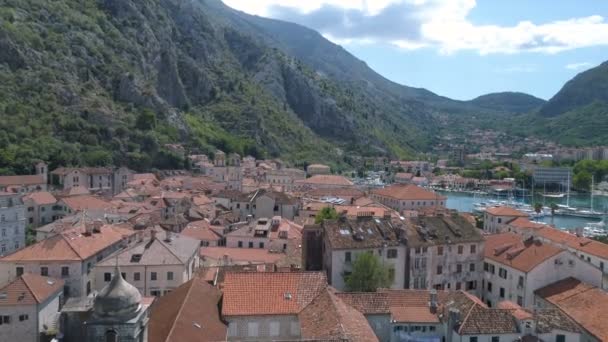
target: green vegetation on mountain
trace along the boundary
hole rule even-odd
[[[502,92],[498,93],[493,93],[480,96],[468,102],[480,108],[498,111],[508,113],[516,113],[518,114],[530,112],[541,107],[546,101],[527,94],[515,92]]]

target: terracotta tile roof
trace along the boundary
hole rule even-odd
[[[158,299],[151,311],[149,325],[149,342],[156,342],[209,341],[226,341],[227,326],[221,320],[219,309],[219,304],[221,297],[221,292],[216,288],[208,284],[202,278],[196,277]]]
[[[210,228],[210,223],[206,220],[201,220],[199,221],[195,221],[188,223],[185,229],[181,233],[182,235],[190,237],[198,240],[205,241],[217,241],[223,238]]]
[[[355,292],[345,293],[337,293],[337,296],[364,314],[389,314],[394,311],[398,315],[407,314],[395,308],[405,308],[414,310],[419,314],[423,314],[425,320],[430,320],[429,316],[422,311],[426,310],[430,314],[429,304],[430,294],[430,290],[421,290],[407,289],[399,290],[380,289],[376,293],[359,293]],[[447,296],[448,292],[442,291],[438,291],[438,302],[444,301]]]
[[[315,175],[306,179],[296,180],[296,183],[300,184],[311,185],[324,185],[347,186],[354,186],[353,182],[343,176],[337,175]]]
[[[370,217],[352,218],[343,217],[335,220],[325,220],[322,224],[325,234],[332,249],[349,249],[372,248],[380,248],[384,246],[398,246],[400,243],[398,235],[398,226],[389,220]]]
[[[301,328],[301,339],[331,341],[351,341],[372,342],[378,340],[375,334],[363,314],[345,303],[333,293],[332,289],[326,288],[303,309],[298,315]]]
[[[388,197],[399,200],[445,200],[446,197],[434,192],[425,189],[416,185],[406,185],[396,184],[380,189],[373,190],[372,193],[379,196]]]
[[[536,235],[542,238],[552,241],[552,242],[565,245],[573,249],[592,255],[605,259],[608,259],[608,244],[597,241],[584,237],[579,237],[573,234],[551,227],[545,227],[537,231]]]
[[[536,223],[529,220],[528,218],[524,217],[517,217],[509,222],[508,225],[515,228],[528,229],[534,229],[532,230],[541,229],[547,227],[547,225],[546,224]]]
[[[200,254],[201,258],[219,261],[226,257],[230,263],[275,263],[285,257],[285,254],[281,253],[270,253],[267,249],[247,248],[212,247],[202,247],[200,250]]]
[[[523,217],[528,217],[529,215],[513,208],[504,206],[496,206],[498,207],[493,207],[487,208],[485,212],[492,215],[497,216],[502,216]]]
[[[327,189],[323,188],[313,189],[306,192],[306,195],[310,197],[317,198],[333,196],[334,197],[348,197],[359,198],[364,196],[366,194],[362,191],[354,188],[331,188]]]
[[[42,175],[18,175],[16,176],[0,176],[0,185],[5,186],[16,185],[14,186],[27,185],[31,185],[44,184],[46,183]]]
[[[608,309],[608,293],[594,286],[584,283],[577,279],[573,278],[566,278],[535,291],[536,295],[542,298],[555,306],[577,323],[596,338],[602,341],[608,341]]]
[[[115,225],[104,225],[101,229],[101,233],[85,234],[85,227],[79,227],[63,231],[56,235],[21,249],[0,259],[0,262],[10,262],[47,261],[83,261],[96,254],[102,250],[121,241],[125,237],[129,237],[137,233],[135,231]]]
[[[31,305],[42,303],[51,296],[63,290],[64,281],[42,276],[26,273],[12,281],[12,282],[0,289],[0,306]]]
[[[192,197],[192,201],[194,205],[200,206],[205,205],[212,204],[214,203],[213,200],[202,194],[197,194],[197,195]]]
[[[226,273],[224,279],[222,315],[227,316],[272,315],[280,315],[297,314],[311,302],[327,285],[327,280],[324,272],[293,272],[259,273],[248,272],[244,273]]]
[[[399,178],[402,179],[411,179],[415,176],[414,175],[413,173],[409,173],[399,172],[395,174],[395,179]]]
[[[54,204],[58,201],[57,200],[51,193],[43,191],[39,191],[41,192],[35,192],[28,194],[23,197],[23,201],[32,201],[37,205],[47,205]]]
[[[391,321],[402,323],[439,323],[439,319],[436,314],[431,313],[427,304],[426,306],[422,307],[400,307],[394,306],[390,308]]]
[[[524,241],[522,236],[514,233],[504,233],[486,236],[485,248],[484,253],[486,258],[514,268],[527,273],[546,260],[564,251],[554,245],[530,239]]]
[[[388,214],[389,215],[395,213],[394,210],[386,208],[380,207],[371,207],[373,206],[366,207],[343,205],[338,205],[334,207],[339,214],[344,214],[353,217],[357,217],[361,213],[371,213],[375,217],[383,217]]]
[[[89,210],[100,209],[107,209],[113,206],[110,203],[95,197],[87,195],[80,195],[82,196],[66,197],[60,200],[73,211]]]
[[[151,173],[142,173],[138,174],[133,174],[133,180],[142,181],[140,180],[145,180],[158,181],[158,180],[155,174]]]
[[[501,334],[516,334],[519,332],[518,325],[510,310],[484,308],[479,305],[474,305],[467,314],[461,312],[462,321],[458,329],[459,335]]]
[[[497,308],[511,310],[512,315],[517,319],[520,320],[532,319],[534,315],[530,312],[522,308],[522,307],[515,303],[511,301],[502,301],[498,303]]]

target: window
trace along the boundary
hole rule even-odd
[[[603,270],[604,270],[604,262],[600,262],[600,269]]]
[[[228,326],[228,331],[227,335],[230,336],[236,336],[238,333],[237,327],[237,323],[235,322],[230,322]]]
[[[134,281],[140,281],[140,272],[135,272],[134,275]]]
[[[351,252],[345,252],[345,262],[351,262]]]
[[[168,273],[167,271],[167,280],[173,280],[173,276],[174,276],[173,272],[169,271]]]
[[[270,322],[269,325],[269,332],[270,336],[279,336],[280,332],[280,322]]]
[[[492,291],[492,284],[493,283],[489,282],[487,284],[487,291],[491,293]]]
[[[247,336],[250,337],[257,337],[258,335],[258,323],[256,322],[248,322],[247,325]]]
[[[498,336],[492,336],[491,338],[491,342],[500,342],[500,337]]]
[[[470,253],[472,254],[476,253],[476,245],[470,245]]]
[[[556,337],[556,342],[565,342],[566,340],[565,335],[557,334]]]
[[[41,276],[48,276],[48,267],[40,267],[40,272]]]
[[[469,271],[472,272],[476,271],[475,270],[475,268],[476,268],[474,263],[470,263],[469,267]]]
[[[151,272],[151,280],[153,280],[153,281],[157,280],[157,273],[155,272]]]
[[[24,321],[29,320],[29,316],[26,314],[22,314],[24,315],[19,315],[19,321]]]
[[[290,325],[290,332],[292,336],[296,336],[300,335],[300,331],[299,324],[298,322],[294,322],[292,321]]]
[[[69,277],[69,267],[65,266],[64,266],[62,267],[61,268],[61,276],[64,277]]]
[[[442,266],[437,266],[437,272],[435,273],[439,274],[437,275],[442,274]]]
[[[105,273],[104,274],[104,282],[109,282],[111,281],[111,277],[112,277],[111,273],[107,272]]]
[[[264,242],[259,242],[259,248],[262,249],[264,248]]]
[[[505,289],[502,287],[500,287],[499,292],[500,298],[505,298]]]
[[[251,241],[249,242],[248,243],[248,248],[253,248],[253,242]]]
[[[397,258],[397,253],[398,255],[397,249],[389,249],[387,252],[387,257],[388,259],[392,259]]]
[[[125,272],[121,272],[121,274],[122,278],[126,280],[127,279],[126,274]]]
[[[415,254],[420,254],[421,252],[421,248],[419,247],[418,246],[415,250]]]
[[[461,290],[461,282],[456,282],[456,284],[455,289],[457,290]]]
[[[456,273],[461,273],[462,271],[462,264],[457,264],[456,267]]]
[[[518,281],[518,287],[523,287],[524,285],[524,280],[523,276],[519,276]]]
[[[475,336],[471,337],[469,337],[469,342],[478,342],[478,338]]]
[[[463,249],[465,248],[461,245],[460,244],[457,248],[458,254],[463,254]]]
[[[437,253],[439,255],[443,255],[443,246],[438,246]]]
[[[11,318],[11,316],[5,315],[4,316],[0,316],[0,324],[10,324]]]
[[[470,281],[468,282],[467,283],[467,290],[472,290],[476,289],[477,285],[477,281]]]
[[[497,223],[500,223],[498,224],[502,223],[502,218],[498,218],[497,221]]]
[[[158,297],[162,296],[161,295],[161,291],[159,290],[151,290],[150,292],[151,296]]]
[[[503,268],[499,268],[499,277],[504,278],[502,279],[507,279],[507,270]]]
[[[238,247],[241,248],[243,247],[243,242],[242,241],[238,241]]]
[[[16,275],[17,277],[21,276],[24,272],[24,268],[22,267],[16,267]]]
[[[521,296],[517,296],[517,303],[519,306],[523,306],[523,297]]]

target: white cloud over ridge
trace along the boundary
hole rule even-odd
[[[589,62],[580,62],[578,63],[571,63],[566,65],[565,68],[571,70],[575,70],[586,69],[591,67],[595,65],[594,64]]]
[[[531,52],[551,54],[579,48],[604,45],[608,45],[608,21],[603,16],[598,15],[560,20],[542,24],[524,21],[512,26],[486,25],[475,25],[466,18],[476,5],[476,0],[263,0],[224,0],[227,5],[246,12],[294,22],[313,28],[335,42],[364,43],[388,43],[403,49],[434,48],[444,54],[451,54],[460,51],[475,51],[480,54],[511,54],[523,52]]]

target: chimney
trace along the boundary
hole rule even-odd
[[[454,308],[450,308],[448,314],[448,324],[447,337],[446,342],[452,342],[453,334],[454,336],[453,332],[456,326],[460,324],[460,312],[458,309]]]
[[[154,228],[150,231],[151,235],[151,241],[155,240],[156,239],[156,235],[157,233],[155,229]]]
[[[99,219],[97,219],[93,222],[92,227],[92,229],[94,233],[101,233],[101,230],[103,226],[103,221]]]
[[[85,223],[84,226],[85,224],[85,234],[88,235],[92,235],[93,231],[93,224],[89,223]]]
[[[435,289],[431,289],[429,292],[429,305],[430,311],[432,314],[436,314],[437,312],[438,303],[437,300],[437,290]]]
[[[165,240],[167,242],[171,242],[172,240],[172,232],[170,230],[166,230],[165,233],[166,233]]]

